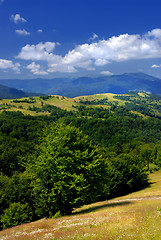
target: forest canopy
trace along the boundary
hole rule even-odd
[[[151,165],[155,171],[161,166],[161,152],[160,147],[161,131],[161,120],[159,116],[151,116],[144,118],[131,112],[126,107],[116,106],[111,106],[111,110],[100,107],[95,108],[84,104],[74,112],[67,111],[56,107],[47,107],[51,114],[47,116],[36,116],[24,115],[20,111],[14,112],[9,112],[5,111],[0,114],[0,214],[0,228],[4,229],[24,222],[28,222],[39,219],[43,217],[54,217],[72,213],[73,209],[95,201],[104,200],[138,190],[148,185],[148,171],[152,170]]]

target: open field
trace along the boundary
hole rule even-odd
[[[121,106],[125,106],[125,104],[130,103],[131,99],[133,101],[137,100],[141,98],[144,102],[144,98],[149,95],[145,93],[139,93],[138,96],[128,95],[130,94],[124,94],[120,95],[110,93],[106,93],[102,94],[97,94],[85,96],[81,96],[73,98],[63,97],[65,96],[51,95],[47,97],[45,95],[43,100],[43,96],[37,97],[29,97],[18,99],[1,99],[0,102],[0,112],[5,111],[21,111],[24,115],[29,114],[35,116],[42,115],[46,115],[50,114],[46,111],[42,109],[45,105],[48,105],[55,106],[62,109],[70,111],[77,111],[75,107],[77,107],[83,104],[87,107],[102,107],[108,109],[113,105]],[[150,108],[153,104],[160,106],[161,102],[153,100],[154,101],[150,100],[151,101],[146,104],[150,104]],[[140,116],[145,117],[145,115],[137,111],[131,110],[131,112],[132,112],[139,115]],[[37,111],[36,108],[40,108]],[[148,97],[146,99],[148,102]],[[33,109],[30,108],[35,108],[35,110]],[[100,102],[102,99],[102,103]],[[136,105],[138,105],[137,102]]]
[[[75,210],[72,216],[67,216],[55,219],[42,219],[38,221],[8,229],[0,232],[0,240],[29,240],[48,239],[52,240],[61,239],[71,239],[80,240],[84,239],[111,240],[116,240],[120,239],[129,240],[139,239],[144,240],[157,240],[161,239],[161,233],[160,229],[161,225],[161,215],[157,208],[161,208],[161,171],[150,174],[150,186],[143,190],[110,200],[94,203]]]
[[[122,100],[118,100],[113,98],[114,94],[106,93],[108,94],[99,94],[87,96],[78,97],[74,98],[69,98],[61,96],[53,95],[51,96],[47,99],[43,100],[43,99],[39,97],[27,98],[29,97],[18,99],[17,103],[14,99],[4,99],[0,100],[0,104],[3,109],[0,110],[3,111],[3,110],[10,111],[22,111],[24,114],[37,115],[36,111],[30,111],[29,108],[34,106],[40,108],[42,107],[42,102],[44,107],[45,104],[50,105],[51,105],[70,111],[70,110],[74,110],[76,109],[72,106],[77,106],[82,105],[78,102],[81,100],[85,101],[86,100],[93,101],[91,100],[108,98],[110,102],[118,101],[122,103],[124,102]],[[32,99],[34,100],[34,103],[30,102],[32,103],[22,102],[25,100],[29,100]],[[42,112],[38,114],[43,114],[43,112]]]

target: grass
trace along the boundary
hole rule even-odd
[[[6,99],[0,100],[1,107],[6,107],[6,109],[2,109],[1,111],[5,110],[6,111],[20,111],[25,114],[36,115],[46,115],[49,113],[42,113],[44,112],[37,113],[36,111],[32,111],[28,110],[29,107],[33,107],[34,106],[40,108],[41,108],[41,103],[43,102],[44,106],[46,104],[48,104],[68,110],[73,110],[75,109],[71,106],[74,104],[74,99],[72,99],[64,97],[63,98],[60,96],[52,96],[52,97],[46,100],[42,100],[42,99],[38,97],[34,97],[33,99],[37,101],[34,103],[17,102],[13,102],[13,99]],[[28,98],[20,98],[22,99],[17,99],[19,100],[30,99]],[[76,103],[77,105],[80,103]]]
[[[44,106],[46,104],[52,105],[69,111],[76,111],[76,108],[73,107],[83,105],[79,102],[82,101],[90,101],[95,100],[108,99],[109,104],[99,105],[89,105],[87,104],[84,106],[89,107],[102,107],[108,109],[112,106],[109,105],[125,106],[125,103],[129,103],[131,102],[127,99],[128,100],[118,99],[114,97],[118,95],[117,94],[107,93],[103,93],[105,94],[97,94],[85,96],[81,96],[73,98],[71,98],[55,95],[49,97],[48,99],[44,100],[42,98],[38,97],[32,97],[35,101],[35,103],[15,102],[11,99],[6,99],[0,100],[0,112],[4,111],[20,111],[24,113],[22,114],[29,114],[34,116],[41,115],[46,115],[50,114],[46,112],[42,112],[30,111],[29,108],[34,106],[40,108],[42,107],[42,101]],[[149,99],[148,95],[145,93],[138,93],[139,96],[131,96],[128,94],[122,94],[122,96],[128,96],[132,101],[137,100],[141,101],[142,104],[146,104],[146,107],[147,105],[149,109],[155,110],[154,111],[157,117],[161,115],[160,111],[161,101]],[[146,115],[136,111],[131,110],[132,113],[137,114],[143,118],[145,119],[149,117]],[[17,100],[31,99],[32,98],[25,98],[19,99]],[[158,107],[158,109],[155,107],[154,109],[154,105]],[[138,103],[135,104],[138,105]]]
[[[161,207],[161,171],[159,171],[149,175],[151,185],[147,188],[121,197],[106,201],[94,203],[75,210],[72,216],[67,216],[55,219],[42,219],[38,221],[14,227],[0,232],[0,240],[30,240],[47,239],[54,240],[58,239],[71,240],[91,240],[95,239],[100,240],[138,240],[136,239],[145,240],[157,240],[161,239],[161,233],[160,229],[161,225],[161,218],[160,213],[157,209]]]
[[[35,99],[37,101],[34,103],[17,102],[13,102],[13,99],[6,99],[0,100],[0,107],[4,108],[1,111],[0,109],[1,112],[5,110],[6,111],[20,111],[24,114],[29,114],[34,116],[39,115],[48,115],[48,113],[44,112],[37,113],[36,111],[32,111],[28,110],[29,107],[33,107],[34,106],[40,108],[41,108],[41,103],[43,102],[44,106],[45,104],[49,104],[69,111],[73,111],[77,110],[72,106],[77,106],[82,105],[78,102],[81,100],[87,100],[91,101],[91,100],[108,98],[110,102],[119,102],[120,105],[124,105],[124,101],[122,100],[114,99],[115,94],[107,93],[105,94],[98,94],[87,96],[82,96],[74,98],[69,98],[55,95],[51,96],[51,98],[44,100],[43,100],[39,97],[33,97],[34,101]],[[28,97],[19,99],[18,100],[30,99]],[[101,105],[105,108],[109,108],[109,106],[105,105]],[[97,107],[95,104],[94,108],[95,107]],[[98,107],[100,107],[101,107],[99,104]],[[91,108],[91,105],[89,105]]]

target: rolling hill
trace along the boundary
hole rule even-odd
[[[107,93],[122,94],[132,90],[143,91],[149,92],[153,94],[161,95],[161,79],[142,73],[126,73],[121,75],[116,75],[101,77],[103,76],[95,77],[90,77],[68,78],[42,79],[41,78],[33,79],[19,80],[21,79],[4,80],[0,79],[0,84],[4,84],[6,86],[22,90],[26,92],[30,92],[43,93],[49,95],[59,95],[69,97],[74,97],[78,96],[96,94],[103,93]]]
[[[9,99],[20,98],[32,96],[36,96],[40,94],[34,93],[28,93],[21,90],[19,90],[15,88],[8,87],[3,85],[0,85],[0,98],[3,99]]]
[[[0,195],[1,204],[0,211],[1,217],[0,230],[8,228],[0,232],[0,239],[37,239],[112,239],[142,239],[143,235],[147,238],[160,239],[160,218],[158,208],[160,208],[160,180],[161,132],[161,97],[143,92],[136,92],[132,91],[127,94],[114,94],[108,93],[69,98],[62,96],[54,95],[14,99],[4,99],[0,101],[0,125],[1,137],[0,141],[1,157],[1,172],[0,181],[2,188]],[[48,207],[56,204],[45,205],[51,194],[53,186],[60,186],[63,191],[63,184],[67,172],[71,179],[71,173],[67,171],[74,168],[75,162],[70,169],[73,160],[65,154],[71,154],[73,148],[72,159],[84,162],[87,158],[88,148],[83,144],[91,141],[92,146],[97,146],[97,151],[103,159],[102,164],[107,163],[104,168],[95,167],[106,177],[100,197],[93,200],[93,192],[89,192],[92,197],[92,201],[83,200],[81,204],[73,206],[69,217],[69,212],[63,212],[61,217],[61,212],[54,209],[51,215],[47,215]],[[60,167],[61,174],[57,176],[58,184],[47,182],[48,178],[52,182],[52,176],[48,175],[48,165],[46,154],[50,154],[50,149],[60,149],[60,153],[51,152],[55,156],[60,156]],[[65,191],[56,199],[58,207],[64,206],[65,210],[75,183],[72,184],[69,191],[66,187],[67,203],[59,203]],[[45,190],[36,184],[45,179]],[[148,183],[148,173],[159,170],[154,174]],[[14,212],[21,220],[15,223]],[[56,141],[56,148],[46,145],[52,143]],[[92,163],[89,169],[90,173],[86,176],[91,176],[91,167],[96,165]],[[36,174],[46,177],[39,180]],[[67,144],[65,148],[61,144],[64,140]],[[21,223],[25,224],[8,229]],[[45,132],[53,135],[44,136]],[[44,159],[43,165],[42,165],[40,158]],[[45,157],[40,153],[44,150]],[[82,155],[80,148],[85,150]],[[78,139],[72,137],[78,134]],[[78,196],[75,192],[71,196]],[[94,190],[101,189],[97,186]],[[56,169],[50,165],[50,169]],[[59,179],[63,174],[63,180]],[[66,164],[68,158],[70,163]],[[62,159],[65,159],[64,166]],[[22,218],[25,212],[25,219]],[[63,170],[67,165],[67,170]],[[76,179],[74,174],[72,179]],[[78,151],[75,150],[78,145]],[[83,191],[83,199],[85,195]]]

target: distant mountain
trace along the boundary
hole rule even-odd
[[[21,98],[23,97],[36,96],[39,94],[35,93],[37,94],[32,93],[28,93],[20,90],[18,90],[14,88],[9,87],[2,85],[0,85],[0,98],[5,99]]]
[[[126,74],[118,75],[94,77],[66,78],[44,79],[12,80],[0,80],[0,84],[3,84],[7,86],[16,88],[22,90],[26,92],[31,92],[42,93],[50,95],[54,94],[61,95],[68,97],[74,97],[84,95],[88,95],[102,93],[109,93],[122,94],[132,90],[140,91],[139,90],[150,92],[153,94],[161,95],[161,79],[142,73],[124,73]]]

